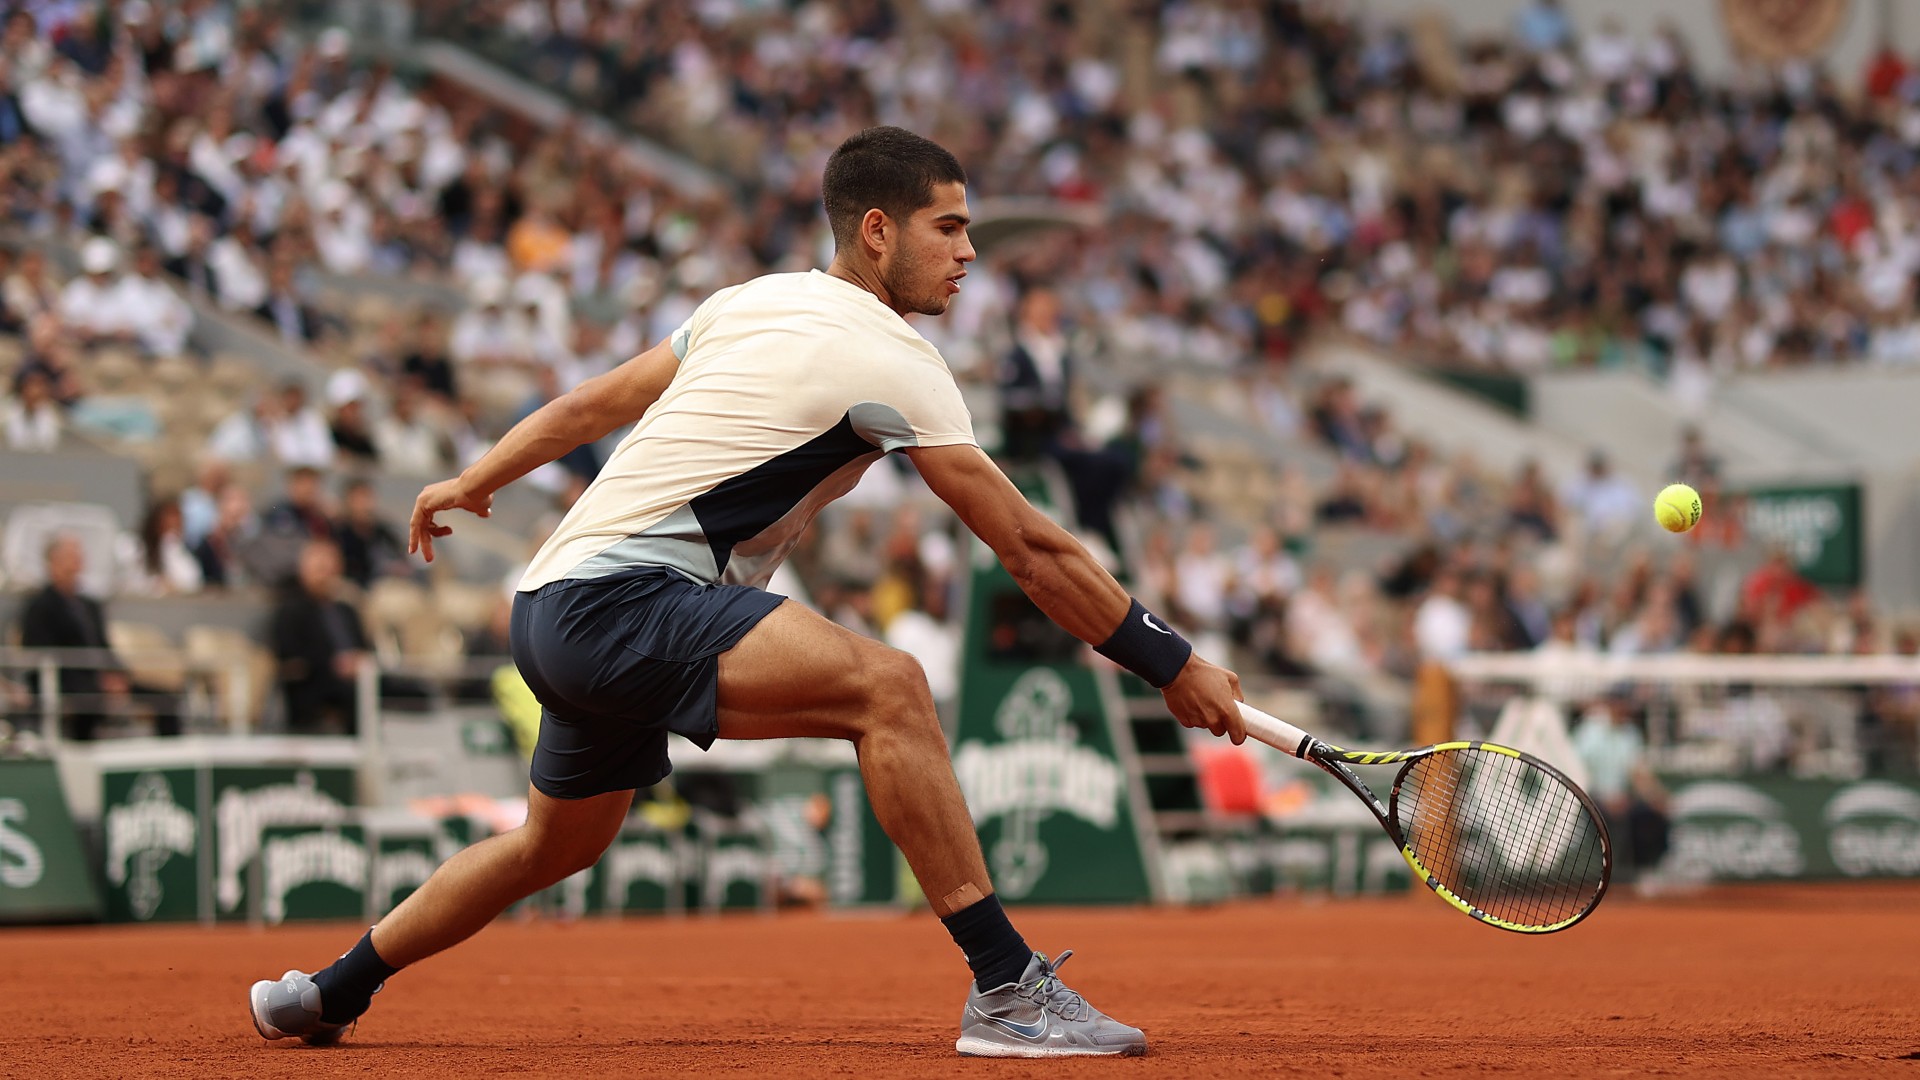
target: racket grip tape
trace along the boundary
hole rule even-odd
[[[1271,716],[1243,702],[1236,702],[1248,735],[1266,744],[1298,758],[1306,758],[1314,740],[1310,734],[1292,725]]]

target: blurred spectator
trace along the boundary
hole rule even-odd
[[[1588,773],[1587,791],[1599,806],[1615,843],[1625,849],[1615,858],[1625,880],[1632,881],[1657,867],[1668,850],[1669,823],[1665,808],[1668,796],[1647,762],[1645,739],[1632,716],[1630,699],[1621,694],[1607,694],[1586,711],[1572,733],[1573,745]]]
[[[16,385],[15,393],[0,410],[0,426],[4,427],[7,448],[15,451],[48,452],[58,448],[63,438],[64,418],[51,394],[51,387],[46,371],[35,368],[22,371]]]
[[[326,504],[322,471],[310,466],[296,466],[286,472],[282,500],[269,508],[263,517],[263,525],[268,532],[283,535],[299,536],[308,539],[330,539],[333,533],[332,516]]]
[[[1420,657],[1426,660],[1446,660],[1456,658],[1469,650],[1474,615],[1462,599],[1463,588],[1460,573],[1451,566],[1442,565],[1436,573],[1426,596],[1420,603],[1414,615],[1413,633]]]
[[[229,483],[219,490],[217,498],[217,516],[210,530],[193,549],[206,587],[237,588],[258,583],[271,583],[275,570],[270,564],[271,554],[264,544],[250,498],[243,487]]]
[[[1565,498],[1569,509],[1578,516],[1590,534],[1605,537],[1618,535],[1643,518],[1648,512],[1633,485],[1613,471],[1605,453],[1596,450],[1589,454],[1584,475],[1569,487]]]
[[[134,270],[120,279],[114,294],[125,322],[149,354],[160,357],[180,356],[185,350],[194,321],[193,308],[163,279],[160,255],[154,247],[143,244],[136,250]]]
[[[16,262],[0,282],[0,306],[4,306],[7,320],[17,327],[24,328],[40,315],[58,312],[62,288],[50,270],[44,255],[39,249],[30,247],[21,252]]]
[[[1228,563],[1217,550],[1214,529],[1207,522],[1195,522],[1188,528],[1183,546],[1174,564],[1174,613],[1195,630],[1220,630],[1225,624],[1230,594],[1231,572]]]
[[[375,490],[369,480],[357,479],[347,485],[343,494],[343,509],[334,531],[345,577],[363,589],[379,578],[409,572],[405,542],[392,526],[379,519]]]
[[[372,388],[365,376],[355,369],[343,369],[334,372],[329,378],[326,388],[327,401],[333,411],[330,432],[338,463],[344,466],[374,467],[380,464],[379,453],[366,411]]]
[[[1667,474],[1671,482],[1684,483],[1698,490],[1714,485],[1721,479],[1721,463],[1718,457],[1707,450],[1702,434],[1697,427],[1690,425],[1683,429],[1681,445],[1676,458],[1669,466]]]
[[[282,341],[292,345],[312,344],[321,337],[322,321],[319,312],[306,301],[295,279],[294,268],[290,262],[276,257],[268,270],[264,297],[254,310],[256,315],[274,324]]]
[[[1051,288],[1033,287],[1019,299],[1012,344],[1002,364],[999,379],[1001,407],[1002,455],[1014,460],[1033,460],[1048,451],[1073,425],[1071,410],[1075,366],[1061,322],[1059,300]]]
[[[401,370],[404,375],[418,380],[425,392],[442,403],[450,403],[458,398],[457,380],[452,359],[448,351],[446,322],[438,313],[429,311],[421,316],[415,326],[411,347],[404,357]]]
[[[1507,503],[1507,524],[1512,529],[1532,534],[1538,540],[1548,543],[1555,541],[1559,534],[1559,511],[1558,504],[1544,478],[1537,461],[1530,459],[1523,464],[1510,490]]]
[[[197,467],[194,482],[181,492],[178,500],[181,513],[183,539],[189,548],[195,548],[212,531],[219,516],[219,501],[222,491],[233,481],[228,461],[209,455],[202,457]]]
[[[128,572],[122,590],[136,595],[157,596],[199,593],[204,583],[202,567],[185,539],[182,514],[177,499],[158,499],[150,505],[126,568]]]
[[[279,681],[285,704],[288,730],[301,734],[352,734],[357,731],[358,715],[356,681],[362,668],[371,662],[368,639],[357,611],[337,596],[341,572],[340,552],[331,540],[309,541],[299,552],[297,578],[284,591],[272,615],[269,636],[279,667]]]
[[[1790,555],[1784,549],[1774,548],[1763,563],[1754,569],[1743,582],[1740,595],[1741,611],[1746,618],[1762,623],[1791,621],[1802,609],[1819,597],[1819,591],[1801,576]]]
[[[372,438],[383,470],[393,475],[440,478],[450,470],[445,435],[423,412],[422,392],[414,379],[403,379],[395,387],[387,412],[373,423]]]
[[[58,309],[61,320],[71,334],[84,344],[106,341],[133,340],[136,326],[130,322],[121,280],[113,276],[119,265],[120,254],[113,242],[102,237],[94,237],[86,242],[81,251],[82,275],[69,282],[61,292]]]
[[[45,558],[47,584],[27,602],[21,614],[20,637],[21,647],[92,651],[92,655],[59,666],[56,684],[62,700],[62,713],[71,739],[93,740],[101,722],[139,708],[152,710],[155,733],[168,736],[180,734],[180,720],[174,698],[134,683],[125,667],[111,651],[107,636],[107,622],[102,604],[78,591],[85,555],[79,540],[62,534],[48,542]]]
[[[280,388],[280,421],[269,429],[268,435],[274,458],[283,465],[325,469],[333,463],[335,452],[331,429],[319,409],[310,404],[305,383],[297,377],[286,380]]]
[[[56,314],[46,313],[34,318],[28,327],[28,351],[26,360],[14,375],[15,393],[26,379],[35,374],[45,377],[49,394],[55,402],[63,406],[71,406],[82,397],[80,378],[73,359],[75,347]]]

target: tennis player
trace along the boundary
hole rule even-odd
[[[1033,508],[977,445],[961,394],[941,356],[902,316],[945,313],[973,258],[963,169],[946,149],[899,128],[875,127],[848,138],[826,164],[822,195],[837,247],[829,270],[769,275],[713,294],[667,340],[540,408],[459,477],[426,487],[412,512],[409,546],[431,560],[448,510],[488,516],[493,492],[582,444],[635,425],[532,562],[519,586],[510,627],[514,661],[543,706],[525,826],[464,849],[328,968],[253,984],[250,1011],[262,1036],[336,1042],[394,973],[471,937],[514,902],[595,864],[626,819],[634,792],[667,777],[669,732],[707,748],[715,739],[838,738],[853,741],[871,805],[974,973],[956,1049],[971,1056],[1143,1055],[1144,1033],[1107,1017],[1059,981],[1057,960],[1030,950],[995,895],[922,670],[912,657],[841,627],[763,587],[812,518],[884,454],[901,451],[1052,620],[1159,688],[1179,722],[1243,740],[1236,675],[1207,661],[1125,591],[1064,529]]]

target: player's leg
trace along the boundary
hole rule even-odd
[[[478,932],[511,904],[594,865],[617,834],[631,807],[633,791],[618,791],[579,800],[556,799],[530,787],[528,820],[523,826],[472,845],[452,857],[370,931],[379,957],[394,967],[404,967],[449,948]]]
[[[291,970],[279,980],[256,983],[251,996],[256,1027],[268,1038],[299,1036],[315,1043],[331,1042],[368,1007],[370,997],[395,971],[450,947],[477,933],[513,903],[594,864],[617,833],[630,808],[633,792],[621,790],[578,800],[557,799],[530,788],[528,819],[523,826],[465,848],[439,867],[433,875],[336,962],[311,976]]]
[[[774,610],[720,659],[717,727],[722,738],[831,737],[853,741],[873,812],[903,855],[974,972],[956,1048],[967,1055],[1021,1057],[1143,1054],[1147,1043],[1139,1030],[1110,1019],[1058,980],[1055,962],[1029,949],[993,894],[977,836],[955,776],[923,671],[910,656],[844,629],[790,601]]]
[[[992,892],[977,835],[949,760],[948,749],[922,669],[911,656],[841,627],[791,601],[775,609],[719,660],[718,735],[730,739],[822,737],[853,741],[871,807],[881,826],[900,849],[937,914],[945,917]]]

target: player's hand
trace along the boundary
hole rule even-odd
[[[1212,663],[1194,653],[1174,681],[1162,690],[1166,705],[1180,724],[1192,728],[1205,728],[1216,736],[1225,735],[1237,746],[1246,740],[1245,724],[1234,702],[1244,700],[1236,673]]]
[[[429,485],[419,495],[412,513],[409,530],[408,553],[421,552],[428,563],[433,561],[433,540],[452,533],[451,526],[438,524],[434,516],[444,510],[464,510],[483,518],[490,516],[492,494],[471,492],[463,484],[460,478],[456,478]]]

